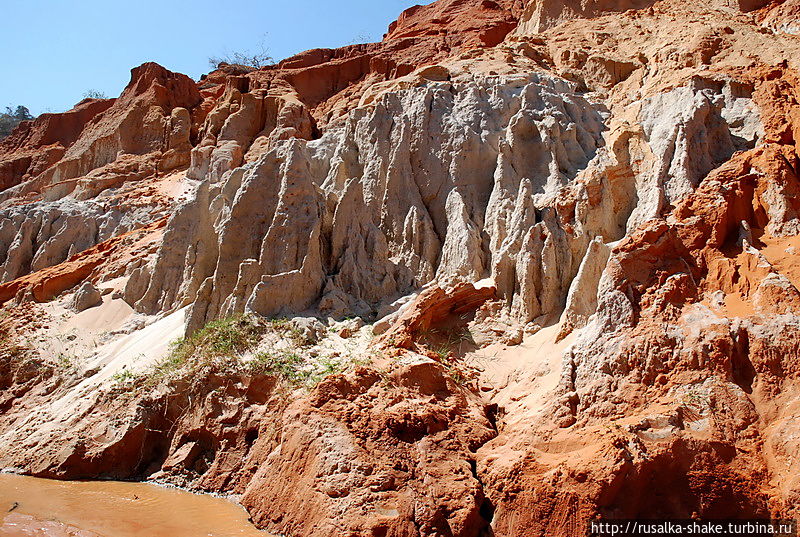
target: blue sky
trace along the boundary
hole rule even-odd
[[[34,114],[64,111],[80,100],[86,91],[95,90],[116,97],[128,82],[131,68],[147,61],[155,61],[170,69],[196,78],[209,71],[208,58],[239,50],[256,49],[262,39],[274,58],[281,59],[311,48],[343,46],[350,43],[380,40],[388,25],[403,9],[418,4],[428,4],[430,0],[238,0],[227,4],[218,0],[3,0],[4,29],[0,34],[0,50],[4,51],[0,79],[0,106],[23,104]]]

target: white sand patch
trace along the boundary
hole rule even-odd
[[[481,371],[480,379],[483,390],[491,400],[507,410],[507,415],[512,419],[528,419],[543,409],[551,394],[558,384],[561,374],[562,357],[564,352],[572,343],[574,339],[573,334],[558,343],[554,342],[561,328],[558,324],[543,329],[525,338],[520,345],[510,347],[497,343],[481,349],[470,355],[468,363]]]
[[[103,298],[103,304],[83,311],[69,318],[60,328],[61,334],[78,333],[79,337],[83,333],[89,332],[100,334],[111,332],[120,329],[124,324],[135,312],[123,299],[112,299],[109,294]]]
[[[157,188],[159,193],[174,200],[182,200],[186,198],[189,192],[198,182],[186,179],[186,171],[182,170],[169,175],[158,181]]]
[[[103,381],[125,369],[135,372],[142,372],[159,361],[169,352],[170,344],[184,335],[185,315],[187,308],[183,308],[141,329],[117,339],[98,348],[96,357],[88,362],[86,369],[90,370],[100,368],[99,372],[88,380]]]
[[[25,337],[30,345],[36,348],[41,356],[64,367],[80,366],[101,346],[119,335],[114,332],[123,331],[127,323],[131,323],[139,317],[139,324],[144,325],[148,319],[137,313],[122,299],[112,299],[110,294],[106,294],[101,305],[77,313],[68,307],[74,295],[70,294],[60,300],[42,305],[48,316],[47,327],[39,333]]]
[[[0,437],[0,443],[7,441],[25,431],[29,442],[33,445],[51,434],[52,429],[69,423],[92,411],[99,394],[115,384],[114,376],[125,370],[136,372],[144,371],[164,357],[169,350],[171,342],[183,336],[186,307],[149,324],[142,329],[126,334],[98,347],[94,354],[80,365],[79,372],[86,376],[77,383],[62,392],[47,405],[37,408],[29,413],[17,426],[17,430],[10,429],[6,434]],[[88,316],[83,318],[83,322],[97,322],[95,318]],[[101,319],[103,313],[95,312]],[[107,311],[118,308],[115,306]],[[104,306],[97,306],[98,310]]]

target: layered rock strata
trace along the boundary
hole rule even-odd
[[[800,122],[796,2],[701,0],[542,2],[443,0],[404,12],[380,43],[309,51],[259,70],[225,64],[196,83],[151,63],[138,67],[119,99],[81,102],[74,110],[24,124],[0,146],[0,297],[7,314],[0,318],[0,464],[49,477],[158,479],[201,490],[238,494],[258,525],[285,535],[568,536],[585,533],[589,521],[598,517],[798,517],[800,502],[797,441],[800,347],[800,179]],[[271,320],[279,335],[260,344],[282,354],[225,355],[234,365],[210,357],[198,370],[162,377],[168,340],[231,318]],[[41,340],[75,325],[95,329],[101,311],[115,327],[101,334],[69,368]],[[260,358],[273,368],[248,370]]]

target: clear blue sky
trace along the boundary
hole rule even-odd
[[[35,115],[47,111],[58,112],[71,108],[87,90],[96,90],[116,97],[128,82],[131,68],[147,61],[156,61],[171,70],[184,73],[196,79],[209,70],[208,57],[245,49],[257,49],[262,37],[271,55],[277,60],[311,48],[337,47],[356,42],[380,41],[390,22],[403,10],[416,4],[428,4],[430,0],[239,0],[233,2],[199,0],[2,0],[3,29],[0,33],[0,48],[3,52],[0,74],[0,106],[23,104]]]

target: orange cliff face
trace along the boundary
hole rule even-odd
[[[0,189],[4,190],[21,182],[24,178],[37,175],[60,160],[69,146],[76,140],[87,123],[114,103],[114,99],[100,100],[91,99],[78,103],[74,109],[62,114],[44,114],[35,120],[22,124],[12,135],[2,141],[0,151],[3,155],[0,165]]]
[[[154,479],[198,490],[237,494],[258,526],[286,535],[567,536],[582,534],[596,517],[798,517],[800,501],[798,434],[800,339],[800,144],[800,43],[793,23],[796,1],[586,1],[576,2],[441,0],[404,11],[379,43],[310,50],[260,69],[224,64],[198,82],[151,63],[136,68],[120,98],[79,103],[73,110],[24,123],[0,145],[0,434],[0,465],[54,478]],[[234,338],[221,350],[214,335]]]
[[[22,125],[0,145],[0,161],[2,161],[4,198],[39,192],[56,182],[80,177],[115,160],[120,153],[140,155],[159,150],[167,150],[168,141],[164,134],[164,123],[174,109],[179,107],[191,109],[200,103],[200,96],[195,84],[187,76],[174,74],[155,64],[149,63],[132,70],[132,80],[118,99],[87,100],[80,103],[72,110],[62,114],[45,114],[33,121]],[[160,117],[153,116],[153,106],[158,108]]]

